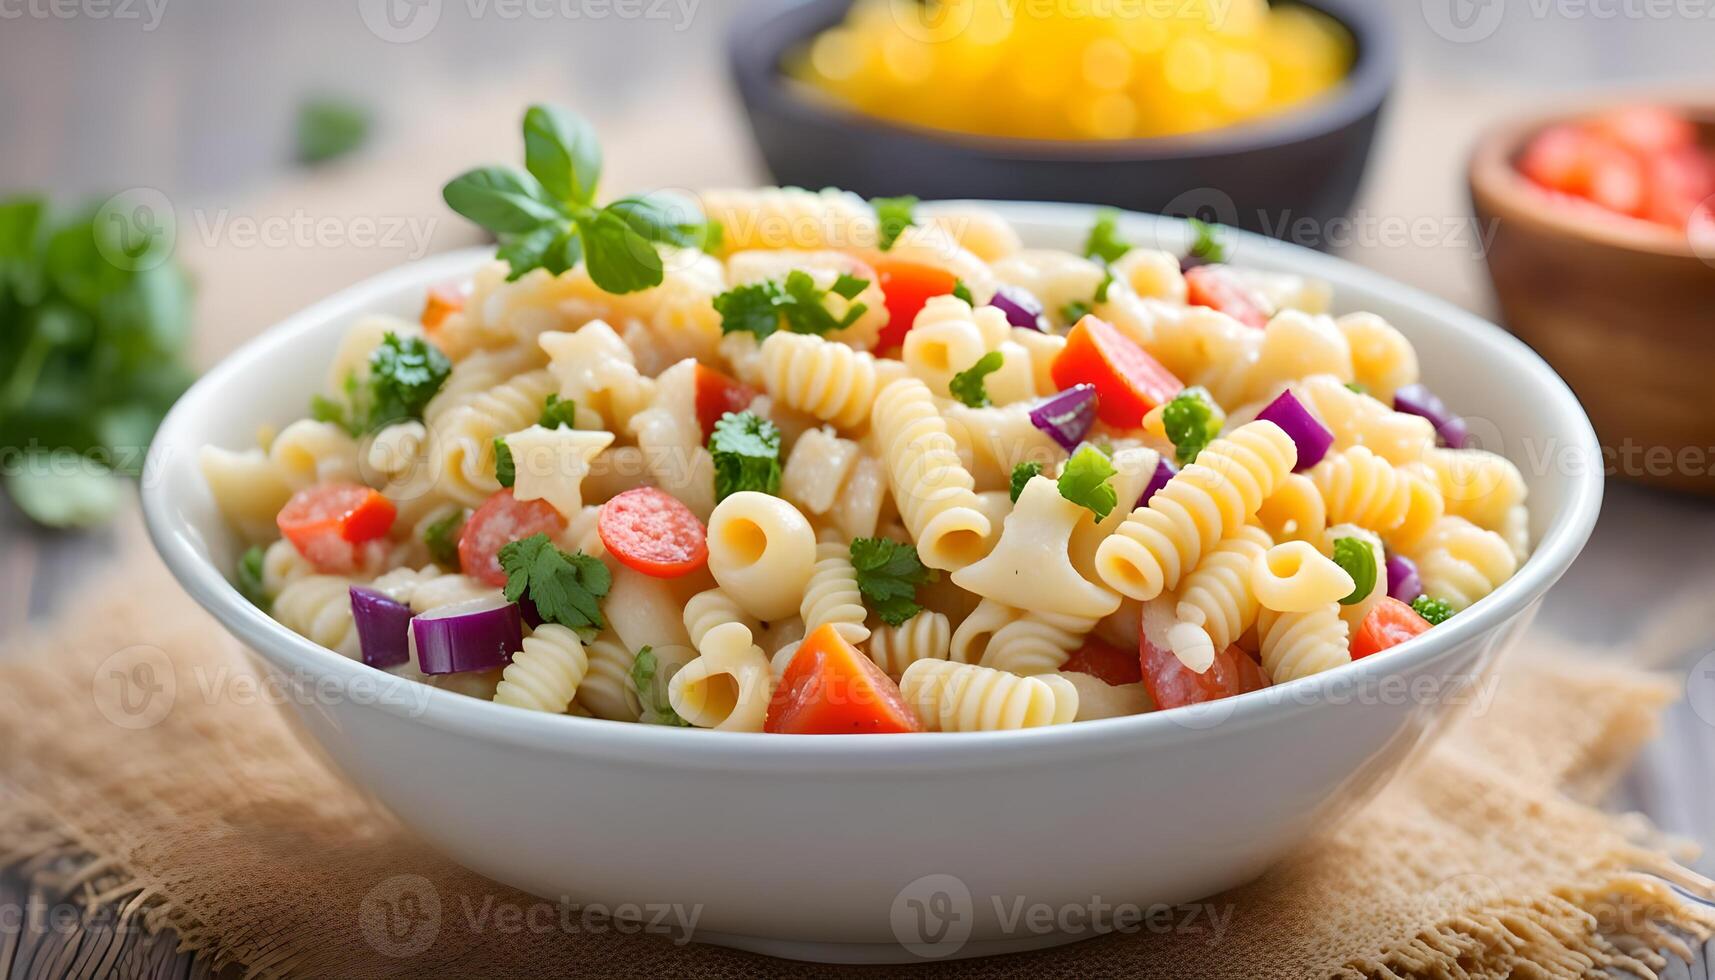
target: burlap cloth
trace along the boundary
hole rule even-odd
[[[256,671],[234,641],[180,592],[132,530],[112,581],[84,589],[74,613],[0,657],[0,866],[60,854],[77,863],[88,900],[120,904],[128,920],[174,930],[186,946],[263,976],[602,976],[783,977],[845,972],[652,938],[580,931],[531,934],[472,926],[462,909],[539,903],[441,859],[329,770],[282,710],[242,682]],[[1680,893],[1709,896],[1709,883],[1684,870],[1642,823],[1590,807],[1654,730],[1676,688],[1655,676],[1584,661],[1535,637],[1508,659],[1490,708],[1469,718],[1361,811],[1251,885],[1211,900],[1232,915],[1224,931],[1104,937],[1041,953],[917,967],[920,976],[1042,977],[1580,976],[1611,966],[1650,977],[1664,962],[1655,949],[1683,956],[1715,926],[1715,919]],[[447,175],[467,163],[516,154],[516,108],[528,99],[518,90],[431,98],[444,130],[464,135],[346,166],[309,182],[253,195],[237,212],[260,218],[299,211],[338,218],[421,214]],[[181,237],[181,250],[200,278],[199,356],[210,361],[259,328],[329,291],[415,255],[325,246],[246,250]],[[633,187],[687,182],[674,147],[698,146],[696,185],[754,181],[729,102],[688,98],[682,89],[643,125],[613,119],[604,131],[611,171]],[[411,958],[390,958],[365,938],[365,896],[396,875],[423,875],[444,909],[435,943]],[[117,726],[101,709],[114,681],[101,668],[112,653],[143,643],[169,656],[181,694],[159,724],[139,729]],[[443,220],[432,234],[435,249],[469,241],[469,230]]]

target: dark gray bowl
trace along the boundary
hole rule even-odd
[[[755,0],[738,16],[729,38],[730,64],[758,144],[777,184],[816,188],[836,186],[868,197],[913,194],[925,199],[982,198],[1100,203],[1130,210],[1198,217],[1271,235],[1307,218],[1319,228],[1348,212],[1367,163],[1379,114],[1397,74],[1397,44],[1390,15],[1376,0],[1314,0],[1306,4],[1337,19],[1351,31],[1357,46],[1354,67],[1344,83],[1311,104],[1265,120],[1184,137],[1107,141],[1053,141],[970,136],[889,123],[807,96],[780,71],[788,51],[842,19],[850,0]]]

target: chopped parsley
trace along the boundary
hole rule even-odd
[[[1352,593],[1339,600],[1342,605],[1353,605],[1367,597],[1376,585],[1378,571],[1373,547],[1367,542],[1359,537],[1341,537],[1333,542],[1333,561],[1349,574],[1356,585]]]
[[[1044,468],[1042,463],[1033,461],[1027,461],[1016,464],[1011,473],[1010,484],[1010,496],[1013,503],[1017,502],[1027,483],[1036,476],[1041,474]]]
[[[716,496],[718,501],[740,491],[754,491],[769,494],[778,494],[781,477],[781,434],[772,422],[750,411],[739,413],[726,412],[715,424],[707,446],[714,459]]]
[[[580,552],[568,553],[557,548],[545,532],[537,534],[506,544],[498,553],[498,562],[508,578],[504,593],[509,601],[517,602],[527,596],[544,621],[557,623],[577,631],[587,639],[593,638],[605,625],[598,601],[607,594],[611,585],[611,573],[600,560]]]
[[[1119,238],[1118,223],[1118,211],[1102,210],[1098,215],[1086,239],[1083,252],[1086,257],[1099,259],[1104,263],[1111,263],[1118,260],[1131,250],[1131,245]]]
[[[642,708],[641,723],[674,727],[690,727],[688,723],[672,707],[666,695],[664,685],[657,685],[655,681],[659,668],[658,660],[651,647],[646,645],[637,652],[630,671],[630,678]]]
[[[1167,438],[1175,445],[1177,461],[1181,466],[1191,464],[1206,446],[1218,436],[1225,421],[1224,415],[1206,390],[1200,387],[1191,387],[1183,390],[1163,408],[1162,421]]]
[[[311,414],[314,419],[339,425],[355,436],[404,420],[421,418],[425,406],[437,394],[451,372],[451,362],[437,347],[420,337],[401,337],[389,331],[368,357],[369,374],[365,382],[360,384],[355,374],[348,375],[343,386],[344,401],[321,396],[312,399]]]
[[[1442,599],[1434,598],[1424,594],[1413,600],[1411,604],[1412,609],[1433,626],[1439,625],[1453,616],[1455,612],[1449,603]]]
[[[1004,360],[1001,351],[992,351],[983,355],[967,370],[957,373],[949,382],[950,395],[970,408],[980,408],[993,404],[986,390],[985,377],[1001,368]]]
[[[493,441],[496,478],[502,487],[510,488],[514,486],[516,478],[516,468],[514,458],[504,436],[496,436]]]
[[[252,546],[241,557],[236,568],[235,585],[239,592],[254,605],[265,612],[269,609],[270,601],[263,583],[264,550],[259,546]]]
[[[850,543],[850,557],[857,576],[858,586],[867,606],[884,622],[891,626],[899,626],[920,612],[922,607],[916,600],[916,587],[935,579],[935,573],[923,566],[913,545],[882,538],[857,538]]]
[[[1096,522],[1106,518],[1117,504],[1117,492],[1110,480],[1117,472],[1109,456],[1093,445],[1085,444],[1065,464],[1056,483],[1062,497],[1091,511]]]
[[[544,428],[553,429],[561,427],[574,428],[576,407],[576,403],[569,400],[562,401],[557,394],[549,394],[538,422]]]
[[[878,244],[880,251],[889,251],[906,228],[915,224],[914,210],[920,199],[913,196],[874,198],[869,202],[877,215],[880,238]]]
[[[672,204],[645,197],[627,197],[600,208],[594,200],[602,169],[602,151],[589,124],[575,113],[540,104],[529,108],[524,116],[525,171],[495,166],[473,169],[453,179],[442,188],[444,201],[456,212],[496,235],[499,241],[498,257],[509,264],[511,280],[539,267],[557,276],[583,260],[594,284],[608,293],[629,293],[661,284],[665,268],[656,245],[713,248],[723,234],[704,221],[685,221]]]
[[[722,333],[751,332],[761,341],[780,329],[782,318],[791,332],[821,335],[850,327],[868,310],[867,304],[851,302],[869,286],[870,281],[843,274],[826,290],[819,288],[809,273],[794,269],[782,280],[770,280],[736,287],[714,298],[713,305],[722,318]],[[837,319],[827,306],[828,295],[837,296],[848,303],[843,314]]]
[[[966,283],[961,279],[956,281],[953,289],[951,295],[969,305],[976,307],[974,297]]]
[[[458,542],[466,517],[461,509],[455,509],[428,525],[423,532],[423,538],[431,558],[436,564],[445,568],[460,569]]]
[[[1362,384],[1355,382],[1347,382],[1344,386],[1349,390],[1358,395],[1369,395],[1368,391]]]
[[[1108,302],[1109,291],[1114,279],[1111,271],[1106,271],[1091,300],[1074,300],[1063,305],[1059,311],[1062,321],[1069,325],[1074,325],[1085,316],[1091,313],[1096,305]]]

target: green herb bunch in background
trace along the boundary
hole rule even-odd
[[[193,378],[184,358],[190,322],[190,282],[172,258],[172,215],[139,199],[116,198],[99,208],[56,216],[42,196],[0,197],[0,472],[6,492],[24,513],[41,524],[58,527],[94,525],[110,516],[124,498],[122,476],[139,476],[147,447],[164,413]]]

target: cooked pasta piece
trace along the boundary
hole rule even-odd
[[[701,430],[696,409],[697,401],[696,361],[686,360],[673,365],[658,377],[654,397],[648,408],[636,414],[631,421],[631,430],[644,456],[644,463],[655,485],[675,496],[702,520],[707,520],[714,507],[714,465]]]
[[[1347,625],[1340,615],[1338,602],[1329,602],[1308,611],[1296,612],[1277,612],[1266,608],[1259,614],[1258,633],[1263,668],[1274,683],[1279,684],[1311,676],[1350,662]]]
[[[1112,612],[1119,605],[1119,596],[1113,591],[1084,579],[1072,565],[1069,542],[1076,523],[1093,521],[1092,513],[1062,496],[1054,481],[1040,475],[1027,482],[990,555],[951,574],[953,583],[984,598],[1039,613],[1094,621]]]
[[[1434,429],[1426,418],[1396,411],[1372,397],[1352,391],[1339,378],[1329,375],[1319,375],[1293,383],[1291,389],[1333,432],[1337,450],[1361,444],[1389,462],[1399,465],[1420,461],[1435,443]]]
[[[421,421],[407,420],[388,425],[373,436],[362,453],[362,463],[367,472],[390,483],[407,476],[424,462],[428,431]]]
[[[360,654],[349,594],[352,581],[343,577],[323,575],[308,575],[286,583],[273,599],[272,614],[281,624],[313,642],[349,658],[357,659]]]
[[[1005,219],[989,209],[969,206],[939,206],[922,220],[925,225],[943,231],[960,246],[985,262],[992,263],[1018,253],[1023,247],[1018,234]]]
[[[1275,424],[1260,419],[1210,443],[1193,463],[1186,466],[1143,506],[1136,509],[1097,550],[1097,570],[1110,587],[1133,598],[1146,600],[1175,587],[1207,550],[1248,521],[1294,466],[1297,450],[1291,438]]]
[[[1419,369],[1416,353],[1404,335],[1382,318],[1372,313],[1359,312],[1339,317],[1335,322],[1350,346],[1355,381],[1374,397],[1384,403],[1392,404],[1395,392],[1400,388],[1418,382]]]
[[[703,639],[712,628],[727,623],[740,623],[754,634],[759,629],[759,621],[748,613],[731,595],[718,587],[698,593],[685,603],[683,618],[683,623],[692,646],[700,648]]]
[[[655,577],[616,563],[612,569],[612,581],[602,607],[609,627],[624,645],[633,651],[643,647],[692,646],[692,639],[685,623],[684,611],[700,585],[707,585],[710,577],[701,573],[670,579]]]
[[[515,467],[513,495],[519,501],[545,500],[563,516],[570,518],[578,514],[584,506],[582,484],[596,455],[613,442],[612,433],[573,430],[562,427],[550,429],[538,424],[503,437]]]
[[[294,492],[277,467],[260,448],[236,452],[205,445],[199,452],[199,468],[221,515],[246,540],[252,542],[266,541],[278,536],[275,517]]]
[[[315,574],[314,565],[306,558],[287,540],[281,539],[274,542],[264,550],[262,564],[262,583],[265,594],[276,598],[287,584]]]
[[[1078,672],[1063,672],[1060,676],[1078,692],[1078,705],[1075,720],[1081,722],[1140,714],[1155,710],[1155,706],[1143,683],[1112,685],[1092,675]]]
[[[564,713],[570,705],[589,668],[588,658],[576,633],[563,626],[544,622],[524,638],[521,650],[514,653],[494,693],[493,700],[499,703],[527,709],[552,713]]]
[[[270,444],[268,455],[288,485],[295,489],[328,482],[360,482],[359,445],[343,428],[330,423],[305,419],[294,422],[281,431]]]
[[[1445,502],[1446,513],[1463,518],[1487,530],[1501,532],[1506,526],[1510,515],[1526,501],[1526,486],[1518,467],[1505,457],[1479,449],[1456,449],[1436,448],[1428,451],[1424,458],[1425,468],[1432,474]]]
[[[1023,288],[1041,302],[1049,319],[1064,328],[1073,325],[1065,321],[1062,312],[1070,303],[1091,303],[1107,274],[1102,267],[1091,260],[1063,251],[1035,249],[1026,249],[994,263],[993,274],[1000,282]]]
[[[977,664],[984,658],[995,633],[1023,615],[1022,611],[990,599],[983,599],[959,624],[951,637],[948,658],[953,662]]]
[[[1364,446],[1357,445],[1327,456],[1307,473],[1323,499],[1329,524],[1353,523],[1380,532],[1392,531],[1404,522],[1413,504],[1413,484],[1389,463]]]
[[[625,646],[610,630],[602,634],[594,641],[583,646],[589,667],[575,694],[575,703],[594,717],[608,720],[634,722],[639,720],[642,708],[630,676],[636,651]]]
[[[714,509],[708,524],[709,569],[722,590],[752,617],[766,622],[795,615],[814,571],[817,550],[814,532],[804,516],[786,500],[753,491],[741,491],[726,498]]]
[[[1490,593],[1516,571],[1518,560],[1511,545],[1497,533],[1478,527],[1463,518],[1449,515],[1437,522],[1409,556],[1416,562],[1425,593],[1449,603],[1456,612],[1462,610]]]
[[[1134,248],[1109,266],[1116,280],[1128,287],[1139,297],[1183,304],[1187,297],[1187,286],[1178,256],[1161,250]]]
[[[549,331],[539,335],[538,344],[549,359],[548,369],[557,382],[559,399],[575,403],[579,415],[594,413],[593,419],[576,418],[578,428],[610,428],[615,432],[628,432],[633,418],[653,401],[655,382],[639,373],[631,349],[607,323],[597,320],[584,324],[574,332]]]
[[[556,390],[556,384],[546,369],[524,373],[477,395],[446,413],[431,429],[431,462],[442,492],[467,506],[477,507],[501,488],[495,472],[494,439],[528,427],[539,419],[548,395]]]
[[[722,246],[725,253],[756,249],[848,249],[872,246],[878,240],[878,226],[873,210],[857,195],[832,189],[816,192],[798,188],[712,189],[701,193],[700,202],[705,215],[722,226]]]
[[[1267,533],[1254,526],[1243,526],[1218,543],[1184,579],[1176,608],[1178,619],[1192,629],[1170,633],[1170,640],[1181,641],[1174,649],[1176,655],[1194,669],[1199,665],[1206,670],[1217,652],[1226,649],[1255,624],[1260,606],[1251,584],[1252,565],[1274,544]]]
[[[925,609],[898,626],[879,625],[869,636],[866,653],[883,671],[896,680],[911,663],[925,659],[944,660],[948,658],[951,636],[949,618],[941,613]]]
[[[1273,493],[1265,497],[1257,512],[1258,523],[1277,541],[1318,539],[1327,524],[1327,514],[1322,495],[1310,478],[1302,473],[1293,473],[1283,478]]]
[[[682,718],[693,726],[718,730],[758,732],[762,730],[773,688],[773,675],[769,658],[752,641],[750,631],[735,622],[711,628],[698,647],[700,655],[678,671],[669,683],[668,694],[672,707]]]
[[[1248,578],[1252,593],[1262,608],[1279,612],[1307,612],[1350,595],[1356,585],[1349,573],[1308,542],[1292,541],[1270,547],[1251,562]]]
[[[1051,674],[1060,670],[1072,653],[1080,647],[1097,622],[1097,617],[1079,617],[1034,610],[1030,610],[996,630],[986,645],[980,664],[1024,676]]]
[[[785,406],[806,413],[851,432],[860,428],[867,420],[878,390],[885,380],[905,369],[896,361],[880,361],[867,353],[816,336],[780,331],[771,335],[761,344],[760,361],[761,380],[768,394]]]
[[[887,466],[892,495],[916,544],[919,555],[926,567],[943,570],[956,570],[983,557],[992,528],[978,507],[971,476],[959,459],[955,444],[925,385],[908,377],[886,386],[875,400],[872,421],[875,437]]]
[[[954,402],[943,402],[942,406],[944,422],[955,443],[961,461],[971,474],[974,488],[985,491],[1009,489],[1012,470],[1021,463],[1036,463],[1048,470],[1066,455],[1064,449],[1031,421],[1028,403],[973,408]]]
[[[805,633],[811,633],[822,626],[832,624],[842,639],[855,645],[863,642],[871,634],[865,623],[867,613],[858,584],[857,574],[852,564],[848,546],[836,543],[825,543],[816,545],[814,571],[805,589],[799,609]]]
[[[928,659],[916,661],[904,671],[900,682],[901,692],[927,730],[949,732],[1000,731],[1070,723],[1078,712],[1078,690],[1057,673],[1038,677],[1021,677],[1005,671],[969,664]]]

